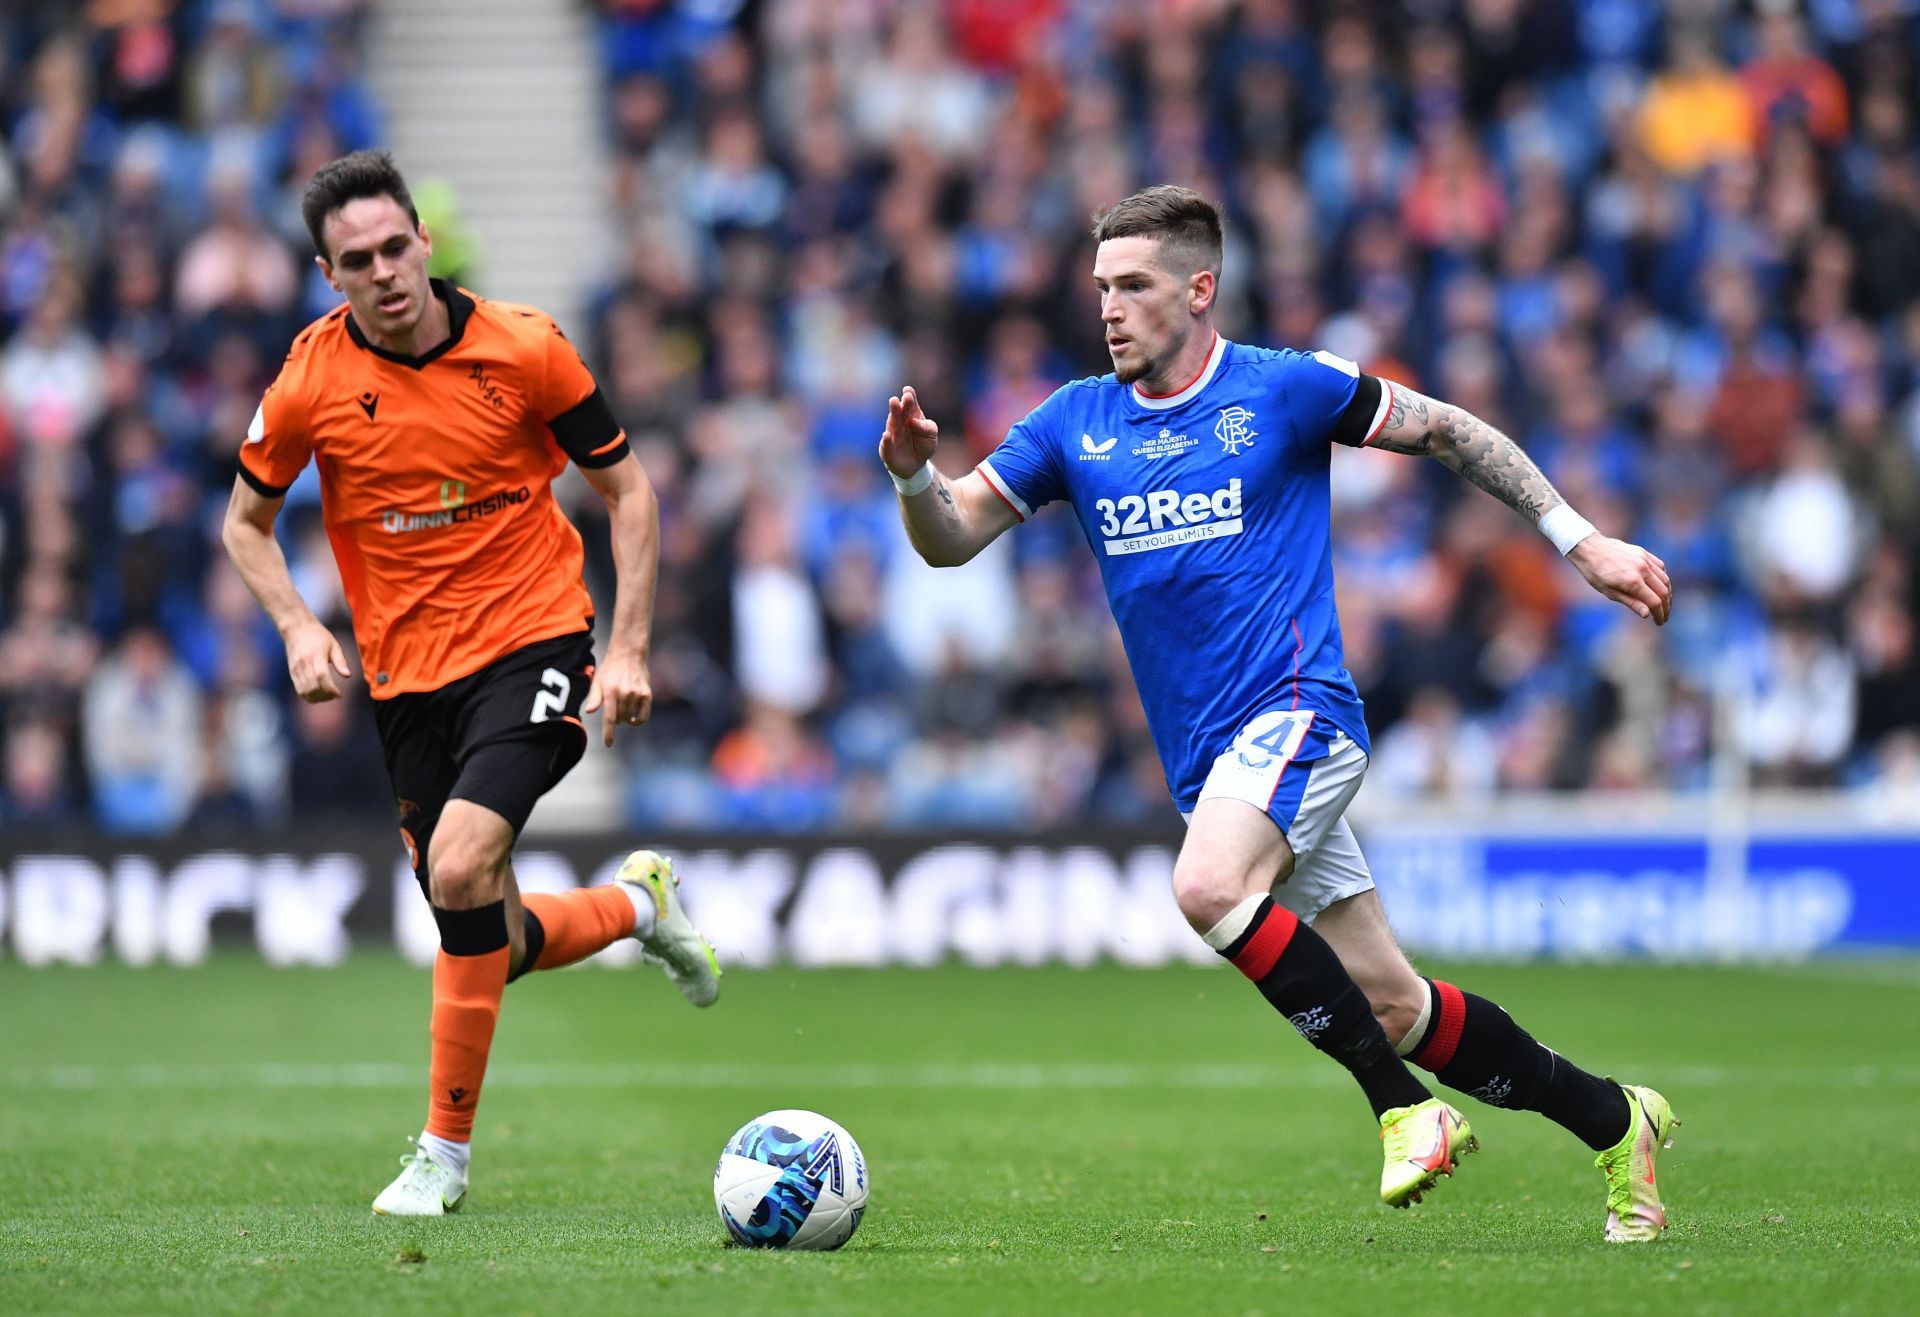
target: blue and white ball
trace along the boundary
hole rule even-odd
[[[820,1114],[802,1110],[776,1110],[761,1116],[741,1128],[726,1145],[715,1168],[715,1201],[723,1223],[736,1243],[750,1247],[814,1250],[835,1250],[851,1238],[865,1210],[868,1196],[867,1169],[859,1146],[845,1129]]]

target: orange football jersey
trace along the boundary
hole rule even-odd
[[[371,693],[377,699],[440,688],[527,644],[587,629],[593,608],[582,578],[583,545],[549,488],[570,457],[586,467],[608,466],[626,456],[629,447],[583,361],[549,316],[531,308],[491,301],[434,280],[433,293],[449,305],[450,339],[416,358],[368,343],[344,305],[303,330],[266,394],[239,454],[242,479],[266,497],[282,496],[311,458],[319,469],[325,527],[336,557]]]

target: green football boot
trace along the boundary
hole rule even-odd
[[[1632,1113],[1629,1128],[1619,1144],[1597,1155],[1595,1165],[1604,1172],[1607,1186],[1607,1212],[1603,1237],[1610,1242],[1649,1242],[1657,1239],[1669,1223],[1656,1183],[1656,1162],[1660,1150],[1672,1147],[1674,1129],[1680,1124],[1667,1100],[1658,1092],[1645,1086],[1622,1085]]]
[[[1391,1109],[1380,1120],[1384,1159],[1380,1194],[1383,1201],[1396,1208],[1420,1202],[1423,1194],[1432,1189],[1441,1175],[1452,1176],[1461,1155],[1478,1150],[1478,1143],[1462,1113],[1438,1098],[1429,1098],[1415,1105]]]
[[[653,930],[639,939],[647,958],[661,965],[682,995],[695,1006],[709,1006],[718,998],[722,973],[715,952],[684,911],[678,895],[679,879],[670,860],[651,849],[632,852],[615,875],[615,881],[645,893],[656,911]]]

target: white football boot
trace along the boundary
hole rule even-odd
[[[437,1161],[417,1145],[412,1152],[401,1158],[402,1172],[373,1202],[372,1211],[379,1215],[413,1217],[446,1215],[457,1210],[466,1195],[468,1185],[466,1175]]]
[[[662,966],[670,980],[686,999],[699,1008],[711,1005],[719,996],[721,972],[714,950],[687,916],[677,894],[679,879],[670,860],[651,849],[631,852],[614,879],[641,893],[654,904],[655,920],[652,932],[639,938],[648,959]]]

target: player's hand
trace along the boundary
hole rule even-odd
[[[341,697],[342,691],[334,676],[351,677],[352,673],[341,645],[330,629],[315,618],[289,632],[285,642],[290,678],[299,697],[307,703],[327,702]]]
[[[610,748],[614,744],[616,724],[643,725],[651,715],[652,699],[649,673],[645,656],[630,648],[609,651],[605,661],[595,671],[582,713],[592,713],[603,709],[603,743]]]
[[[889,399],[887,423],[879,445],[880,460],[895,474],[903,478],[911,477],[933,456],[939,436],[938,425],[924,414],[912,386],[908,386]]]
[[[1640,616],[1663,626],[1670,615],[1672,604],[1672,586],[1663,561],[1642,547],[1594,533],[1576,545],[1567,556],[1589,583],[1604,596],[1622,604]]]

